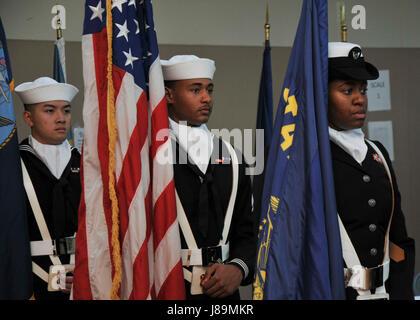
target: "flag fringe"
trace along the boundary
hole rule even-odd
[[[112,284],[110,296],[112,300],[119,300],[119,290],[121,285],[122,273],[122,262],[119,237],[119,214],[118,201],[115,188],[115,151],[117,131],[115,117],[115,96],[112,73],[112,37],[113,33],[112,16],[112,0],[107,0],[106,5],[107,27],[108,53],[107,78],[108,82],[107,91],[107,118],[109,142],[109,194],[112,206],[112,224],[111,235],[112,257],[114,268],[114,275],[112,280]]]

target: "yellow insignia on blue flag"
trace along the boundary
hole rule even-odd
[[[266,269],[269,249],[271,236],[271,233],[273,229],[273,225],[272,221],[270,217],[270,212],[273,212],[273,215],[276,215],[278,210],[279,198],[271,195],[270,202],[267,212],[266,218],[262,219],[260,227],[260,231],[264,230],[264,226],[268,221],[269,225],[266,233],[263,234],[263,238],[260,243],[258,251],[257,260],[258,272],[255,278],[253,286],[254,290],[253,297],[254,300],[263,300],[264,285],[266,278]]]

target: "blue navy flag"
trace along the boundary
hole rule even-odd
[[[7,50],[6,39],[0,17],[0,299],[29,299],[32,294],[32,269],[26,215],[25,197],[19,153],[15,119],[11,91],[13,84],[12,75]]]
[[[258,104],[257,120],[256,129],[264,129],[264,147],[270,146],[273,128],[273,109],[272,86],[271,59],[271,50],[269,40],[265,40],[265,47],[263,57],[263,66],[261,76],[259,91]]]
[[[266,167],[258,244],[257,270],[253,290],[254,299],[345,299],[342,255],[336,207],[328,133],[327,110],[328,64],[328,29],[327,0],[304,0],[300,19],[279,103],[271,146]]]
[[[56,40],[54,44],[54,49],[53,72],[53,78],[58,82],[63,83],[67,83],[66,69],[65,60],[65,42],[64,38],[59,38],[61,39]],[[74,146],[72,130],[72,126],[71,125],[68,132],[67,139],[72,146]]]
[[[65,65],[65,43],[64,38],[60,38],[55,42],[54,47],[54,51],[53,72],[53,78],[58,82],[62,83],[66,83],[67,82]]]

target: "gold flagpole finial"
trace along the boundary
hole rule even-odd
[[[60,40],[58,39],[62,38],[62,36],[61,21],[59,17],[58,17],[57,22],[58,28],[56,29],[57,35],[57,40]],[[58,9],[57,12],[57,16],[59,16],[60,13]],[[56,4],[58,5],[58,0],[56,0]]]
[[[345,21],[345,6],[343,2],[341,2],[340,5],[340,23],[341,37],[341,41],[343,42],[347,42],[347,27]]]
[[[269,15],[269,9],[268,4],[267,2],[266,9],[266,22],[264,26],[265,28],[265,40],[268,41],[270,40],[270,32]]]

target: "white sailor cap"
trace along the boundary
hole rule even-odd
[[[361,49],[360,45],[352,43],[346,42],[329,42],[328,45],[328,58],[344,57],[348,57],[351,50],[355,48],[357,48],[361,50],[359,50],[355,49],[361,54],[359,55],[363,57],[363,52],[362,54]]]
[[[79,90],[73,85],[64,83],[60,83],[53,79],[48,77],[41,77],[31,82],[25,82],[18,85],[15,89],[16,94],[17,94],[24,104],[34,104],[47,101],[60,100],[71,102]]]
[[[373,80],[379,78],[379,72],[375,66],[365,61],[361,48],[359,45],[353,43],[343,42],[328,42],[328,61],[329,81],[338,80],[345,80],[349,79],[356,80]]]
[[[204,58],[200,58],[194,55],[177,55],[167,60],[161,60],[161,62],[164,80],[170,81],[175,80],[193,79],[200,78],[204,78],[213,79],[213,76],[216,69],[214,61],[210,59]]]

